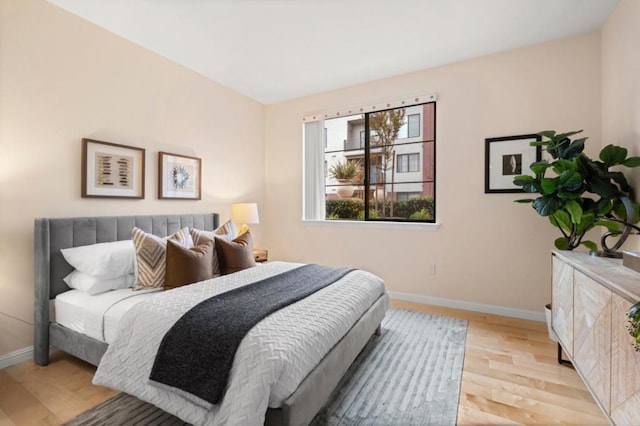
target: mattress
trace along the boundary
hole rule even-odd
[[[383,297],[385,310],[389,301],[383,281],[378,277],[365,271],[355,270],[334,283],[299,301],[275,312],[251,328],[237,348],[224,397],[219,404],[206,406],[187,394],[175,389],[152,385],[149,380],[157,349],[166,333],[185,312],[208,298],[279,274],[301,265],[283,262],[271,262],[263,265],[158,294],[149,300],[137,304],[123,316],[117,335],[100,361],[93,383],[113,388],[128,393],[153,404],[191,424],[202,425],[263,425],[267,407],[277,408],[294,393],[304,379],[374,303]]]
[[[55,299],[55,321],[59,324],[72,330],[86,335],[109,345],[115,336],[119,321],[126,312],[141,301],[153,296],[162,289],[133,291],[131,288],[114,290],[93,296],[75,289],[59,294]]]

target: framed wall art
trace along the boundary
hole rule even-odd
[[[86,198],[120,198],[143,199],[145,195],[145,149],[84,138],[82,144],[81,197]]]
[[[197,200],[201,200],[201,159],[198,158],[163,152],[159,152],[159,164],[158,199],[174,199]]]
[[[530,164],[541,160],[541,147],[532,147],[529,143],[542,140],[540,136],[536,134],[520,135],[485,139],[485,193],[516,193],[523,192],[522,188],[513,184],[513,180],[515,176],[526,174],[532,174],[529,167]]]

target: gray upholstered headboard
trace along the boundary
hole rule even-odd
[[[184,227],[192,227],[205,230],[213,230],[219,226],[219,216],[216,212],[206,214],[172,215],[90,217],[44,219],[36,219],[34,227],[35,262],[35,283],[34,317],[35,331],[34,350],[36,361],[48,355],[49,341],[49,300],[70,289],[62,280],[73,268],[66,262],[61,253],[60,249],[104,242],[131,239],[131,231],[134,226],[161,237],[169,235]]]

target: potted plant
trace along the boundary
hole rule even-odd
[[[337,181],[340,185],[337,189],[337,193],[340,198],[347,198],[352,196],[354,192],[352,184],[354,180],[361,172],[362,167],[360,161],[357,160],[353,161],[345,159],[336,163],[329,168],[329,176]]]
[[[515,176],[514,184],[521,187],[526,193],[538,194],[536,198],[519,199],[515,202],[530,203],[538,214],[548,218],[551,224],[559,230],[562,236],[555,240],[555,247],[562,250],[572,250],[582,245],[595,253],[598,248],[595,242],[583,239],[587,232],[597,226],[608,228],[600,240],[604,255],[619,257],[617,251],[622,245],[639,218],[639,205],[632,201],[633,190],[620,170],[609,170],[613,167],[640,167],[640,157],[627,157],[627,149],[618,146],[607,145],[599,152],[599,161],[592,160],[583,152],[587,138],[570,139],[583,130],[566,133],[557,133],[553,131],[544,131],[539,133],[543,139],[538,142],[532,142],[531,146],[541,146],[550,158],[532,163],[530,169],[533,175]],[[617,241],[611,248],[606,242],[611,237],[618,237]],[[550,336],[553,341],[555,336],[550,331]]]
[[[555,246],[562,250],[572,250],[581,245],[593,251],[597,251],[597,245],[594,241],[584,240],[585,234],[596,226],[605,226],[609,231],[603,236],[601,243],[605,252],[612,253],[612,248],[607,247],[606,238],[613,236],[622,236],[627,223],[636,223],[640,206],[632,201],[633,191],[622,172],[609,170],[613,166],[635,167],[640,166],[640,157],[627,157],[627,149],[609,144],[601,150],[599,156],[600,161],[594,161],[583,152],[587,137],[571,140],[571,136],[578,134],[583,130],[559,134],[554,131],[544,131],[539,133],[545,140],[530,143],[534,146],[540,146],[551,157],[551,161],[544,159],[529,165],[534,176],[526,175],[514,177],[514,184],[522,187],[525,192],[539,194],[536,198],[515,200],[520,203],[530,203],[539,215],[548,217],[551,224],[559,229],[562,235],[555,240]]]
[[[630,308],[627,314],[629,321],[628,328],[629,334],[633,337],[634,341],[634,347],[636,351],[640,352],[640,301]]]

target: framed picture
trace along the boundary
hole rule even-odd
[[[145,194],[145,149],[84,138],[82,144],[81,197],[86,198],[120,198],[143,199]]]
[[[201,200],[201,159],[198,158],[163,152],[159,152],[159,164],[158,199],[176,199]]]
[[[531,142],[540,141],[541,137],[535,134],[528,134],[526,135],[520,135],[485,139],[485,193],[514,193],[523,192],[521,188],[513,184],[513,180],[515,176],[526,174],[532,174],[529,168],[529,164],[541,160],[541,148],[529,146]]]

